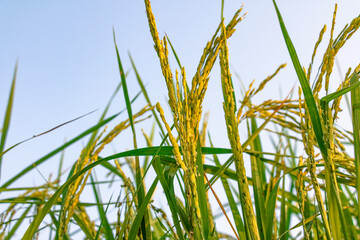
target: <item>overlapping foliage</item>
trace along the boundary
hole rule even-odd
[[[132,102],[128,93],[126,76],[114,37],[121,82],[113,94],[123,89],[128,116],[107,133],[105,125],[124,115],[106,116],[112,99],[95,125],[25,168],[10,179],[1,179],[0,192],[19,190],[24,192],[20,195],[0,201],[9,205],[0,220],[0,239],[13,239],[20,227],[27,229],[21,239],[31,239],[43,234],[45,228],[52,239],[74,239],[73,235],[81,232],[84,239],[279,239],[358,239],[360,235],[360,210],[358,202],[360,198],[359,94],[359,65],[354,69],[349,68],[336,92],[328,93],[336,55],[346,42],[360,27],[360,16],[344,27],[338,36],[334,36],[335,21],[337,6],[335,6],[328,44],[316,76],[312,77],[314,59],[326,31],[326,25],[320,32],[309,67],[305,69],[298,59],[297,54],[275,1],[274,5],[284,39],[300,84],[297,93],[284,99],[272,99],[256,105],[251,101],[286,64],[280,65],[278,69],[255,88],[253,81],[240,99],[234,90],[232,76],[229,66],[228,40],[243,20],[241,7],[226,26],[223,18],[211,39],[206,45],[195,73],[189,85],[186,78],[186,70],[181,64],[175,50],[167,36],[160,39],[149,0],[145,0],[145,4],[150,31],[168,92],[168,101],[172,114],[172,119],[166,116],[159,103],[154,105],[150,99],[134,62],[129,56],[143,96],[148,105],[133,115]],[[230,149],[213,147],[207,125],[207,115],[202,113],[202,104],[210,79],[209,75],[218,58],[220,65],[224,116]],[[11,185],[30,171],[85,137],[89,139],[67,176],[62,174],[61,163],[57,178],[42,186],[20,189],[11,188]],[[110,183],[119,178],[125,196],[104,203],[101,197],[102,185],[91,172],[96,167],[104,167],[111,177]],[[134,149],[105,157],[101,155],[103,148],[121,134],[127,128],[132,128]],[[154,119],[163,139],[158,146],[153,146],[154,127],[149,136],[143,131],[148,147],[138,148],[136,136],[136,123],[149,120],[150,115]],[[346,92],[351,94],[351,106],[354,132],[347,132],[335,124],[340,112],[340,102]],[[5,142],[8,131],[14,94],[17,67],[14,76],[0,140],[0,165],[9,150],[16,151],[16,145],[5,149]],[[213,213],[216,207],[221,210],[233,232],[224,233],[216,227],[216,217]],[[259,133],[265,132],[278,140],[271,152],[264,152]],[[79,198],[85,188],[92,188],[96,202],[92,204],[83,204]],[[226,202],[220,200],[213,185],[217,181],[221,182],[226,194]],[[169,57],[169,47],[179,66],[179,72],[170,68]],[[160,208],[151,201],[154,197],[166,199],[167,208]],[[87,210],[90,205],[97,206],[98,218],[91,216]],[[248,133],[247,139],[240,139],[238,127],[245,127]],[[143,181],[151,168],[156,174],[151,181]],[[223,164],[219,159],[219,154],[227,154],[231,157]],[[108,209],[117,209],[117,220],[113,221]],[[252,168],[246,169],[243,159],[249,159]],[[217,200],[216,204],[209,201],[209,194],[213,194]],[[354,153],[343,145],[353,145]],[[44,218],[50,218],[51,224],[44,224]],[[304,152],[297,153],[296,148],[303,148]],[[130,173],[124,170],[125,166],[129,167]],[[163,191],[155,190],[160,185]],[[60,179],[66,180],[60,185]]]

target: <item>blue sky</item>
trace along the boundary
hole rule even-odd
[[[159,101],[166,110],[166,89],[147,24],[144,2],[139,0],[99,1],[80,0],[76,1],[26,1],[22,0],[14,1],[6,0],[0,2],[0,120],[4,114],[15,63],[18,58],[19,65],[13,112],[7,143],[7,147],[95,109],[100,109],[91,115],[24,144],[4,156],[2,182],[23,168],[95,123],[120,80],[113,41],[113,27],[125,70],[131,69],[128,52],[130,52],[145,83],[153,103]],[[255,101],[261,102],[266,99],[284,97],[297,82],[296,77],[281,34],[272,1],[244,1],[244,13],[248,12],[245,19],[237,26],[235,34],[229,41],[231,66],[240,76],[246,87],[254,79],[259,83],[283,63],[289,64]],[[204,0],[164,1],[152,1],[152,6],[160,35],[167,33],[176,49],[190,79],[193,75],[204,46],[212,36],[220,20],[220,11],[221,1],[208,1]],[[302,64],[308,66],[314,45],[323,24],[328,24],[328,30],[317,59],[321,59],[324,48],[327,44],[335,1],[279,1],[279,7]],[[212,73],[207,94],[205,98],[203,112],[210,110],[209,126],[215,146],[228,147],[222,111],[222,102],[218,66],[216,65]],[[339,61],[344,74],[348,67],[354,67],[359,63],[360,41],[358,32],[339,54]],[[339,3],[335,36],[343,26],[360,13],[360,2],[347,0]],[[225,0],[225,22],[229,21],[242,2]],[[128,139],[131,132],[126,132],[112,147],[118,151],[133,148]],[[66,167],[75,161],[81,148],[81,143],[66,152]],[[35,170],[18,184],[40,184],[44,181]],[[135,95],[139,90],[134,74],[130,71],[128,85],[131,97]],[[48,176],[52,168],[56,169],[58,158],[52,162],[38,168],[44,176]],[[125,107],[123,96],[121,94],[114,102],[111,113],[118,112]],[[339,80],[338,72],[334,71],[333,76],[332,92],[337,87]],[[152,119],[138,126],[148,132],[151,130]],[[145,104],[142,98],[133,105],[134,111],[138,110]],[[235,89],[239,90],[240,84],[236,80]],[[118,121],[124,120],[127,115],[122,115]],[[172,58],[172,68],[177,66]]]

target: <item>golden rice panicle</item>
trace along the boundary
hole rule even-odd
[[[223,107],[224,109],[225,117],[227,128],[228,136],[233,154],[234,158],[239,187],[239,191],[241,194],[241,201],[243,205],[245,217],[248,224],[250,234],[255,240],[260,239],[255,214],[253,209],[252,202],[249,190],[245,167],[244,166],[241,143],[240,142],[240,137],[238,131],[238,127],[237,120],[235,114],[235,104],[233,96],[234,92],[231,82],[231,77],[229,69],[228,50],[226,40],[225,26],[222,24],[222,29],[224,41],[223,45],[220,52],[220,57],[221,79],[223,91],[224,99]]]
[[[18,211],[19,209],[16,208],[19,203],[15,202],[13,203],[11,203],[7,208],[7,209],[0,214],[0,239],[5,239],[5,237],[8,231],[8,228],[14,220],[15,215]],[[35,192],[39,191],[38,190],[34,190],[31,189],[27,190],[18,196],[21,199],[32,195],[34,191]]]
[[[190,206],[191,212],[195,209],[196,217],[200,218],[200,210],[197,191],[196,182],[197,171],[196,160],[197,153],[196,150],[196,144],[198,137],[198,126],[200,121],[200,117],[197,113],[202,110],[194,111],[194,102],[191,102],[187,88],[186,77],[184,68],[182,68],[182,82],[184,97],[180,110],[179,123],[179,127],[178,131],[182,148],[183,160],[187,166],[187,170],[185,173],[185,184],[186,190],[189,194],[189,200],[192,206]]]
[[[128,186],[129,189],[133,196],[134,194],[135,196],[135,188],[130,178],[126,176],[126,175],[122,169],[121,165],[120,164],[117,160],[114,160],[116,167],[119,172],[122,179],[123,179],[124,185]],[[138,206],[138,199],[134,197],[135,205]]]
[[[307,73],[307,77],[308,81],[310,81],[310,77],[311,73],[314,60],[317,50],[317,49],[321,42],[323,38],[323,36],[326,31],[327,26],[325,24],[324,26],[320,32],[319,35],[318,39],[314,47],[313,53],[311,59],[311,61],[308,68]]]
[[[152,12],[151,5],[149,0],[145,0],[145,5],[146,9],[147,17],[149,24],[150,30],[154,43],[154,45],[155,49],[159,56],[160,59],[160,53],[164,52],[163,51],[162,46],[159,39],[159,35],[156,26],[155,18]]]
[[[255,90],[254,88],[253,90],[253,85],[255,81],[254,79],[250,84],[247,91],[245,93],[245,97],[244,95],[242,102],[241,100],[241,105],[239,109],[237,111],[237,122],[240,123],[242,114],[244,107],[249,105],[251,97],[252,97]],[[225,95],[224,91],[223,94]]]
[[[142,128],[141,130],[143,135],[146,141],[148,147],[149,146],[153,146],[152,143],[151,139],[150,138],[145,132]]]
[[[333,47],[335,51],[335,55],[338,52],[341,47],[345,44],[348,39],[350,39],[353,34],[359,29],[360,25],[360,14],[358,17],[354,18],[351,22],[351,23],[346,25],[338,36],[333,42]]]
[[[202,147],[205,147],[206,135],[207,128],[208,124],[209,115],[209,111],[207,111],[204,115],[202,128],[200,132],[200,142]],[[204,158],[206,157],[204,156],[203,156]]]
[[[79,201],[80,196],[84,189],[87,181],[91,173],[91,169],[83,174],[75,180],[75,182],[69,186],[68,190],[65,197],[63,211],[60,220],[59,234],[60,240],[62,239],[64,234],[66,234],[68,226],[70,220],[73,215]],[[84,148],[79,159],[78,160],[74,169],[74,174],[78,172],[88,165],[98,160],[98,154],[104,149],[105,145],[109,143],[125,129],[129,126],[129,118],[114,127],[110,133],[105,136],[101,142],[100,140],[102,136],[105,132],[107,127],[102,131],[89,148]],[[135,119],[143,115],[148,111],[152,109],[152,107],[146,106],[133,116],[134,120]],[[100,141],[100,145],[96,148],[96,147]]]
[[[332,26],[330,36],[328,52],[328,63],[326,67],[325,87],[326,94],[327,93],[328,93],[329,82],[333,67],[336,53],[332,46],[333,42],[333,35],[335,26],[335,22],[337,10],[337,4],[335,4],[335,9],[333,15]]]
[[[186,165],[184,163],[181,158],[180,149],[179,151],[179,146],[172,133],[170,127],[166,121],[163,110],[159,103],[157,103],[156,106],[157,111],[158,111],[163,122],[164,123],[168,133],[170,141],[174,147],[173,152],[174,155],[177,163],[184,171],[184,173],[187,169]]]
[[[34,208],[29,205],[29,209],[25,204],[24,199],[28,199],[33,200],[37,199],[38,203],[39,204],[35,204],[35,209],[34,213],[37,214],[39,209],[43,206],[46,201],[50,198],[53,192],[50,190],[56,190],[54,186],[59,183],[59,179],[51,180],[51,173],[46,183],[37,187],[33,188],[28,188],[23,192],[13,199],[16,201],[9,202],[8,206],[0,215],[0,239],[9,239],[9,233],[14,229],[13,227],[17,225],[16,221],[20,219],[18,214],[22,211],[22,215]],[[24,214],[22,217],[28,218]],[[26,209],[27,210],[23,211],[22,210]]]
[[[66,226],[68,224],[74,212],[79,201],[80,196],[86,184],[88,178],[91,172],[91,168],[90,170],[77,179],[75,183],[76,183],[73,187],[71,193],[71,195],[69,195],[69,204],[67,207],[67,215],[68,215],[65,222]],[[96,161],[98,157],[95,150],[94,149],[96,145],[99,141],[104,132],[105,132],[106,128],[105,128],[103,132],[99,135],[90,149],[92,150],[88,152],[88,156],[85,157],[86,161],[80,161],[83,159],[79,159],[79,165],[81,165],[79,169],[80,170],[89,164]],[[104,147],[100,146],[101,150]]]
[[[198,99],[197,101],[201,103],[204,97],[207,86],[209,79],[209,74],[214,64],[217,57],[219,51],[224,41],[224,37],[229,38],[235,31],[235,26],[243,19],[244,15],[240,18],[240,14],[243,8],[243,5],[234,15],[232,19],[226,27],[226,31],[222,31],[220,36],[216,37],[217,33],[220,29],[223,22],[220,24],[213,37],[207,44],[200,59],[197,71],[192,80],[191,96],[190,98],[194,99]],[[197,103],[193,105],[198,105]]]
[[[267,83],[277,75],[280,70],[286,67],[286,62],[285,64],[281,64],[272,75],[269,76],[261,82],[258,88],[254,93],[253,95],[255,95],[262,90],[263,90],[263,89]]]
[[[335,57],[333,54],[334,52],[330,49],[332,48],[328,48],[325,53],[323,57],[321,69],[315,85],[314,91],[315,96],[318,96],[318,94],[321,90],[322,86],[323,76],[327,73],[327,69],[328,71],[330,64],[332,67],[333,63],[330,62],[333,61]],[[326,82],[326,86],[328,87],[328,82]],[[330,76],[330,74],[328,74],[327,77]],[[326,78],[326,79],[327,80],[329,78]]]
[[[146,9],[151,33],[155,44],[155,49],[157,52],[162,70],[167,86],[169,98],[169,103],[174,116],[174,124],[177,131],[181,146],[183,161],[181,158],[178,141],[172,135],[171,130],[165,119],[163,111],[158,103],[157,108],[169,134],[171,143],[174,147],[174,155],[177,162],[185,172],[184,178],[186,195],[190,214],[190,224],[195,228],[197,224],[201,225],[200,210],[196,184],[196,178],[198,174],[196,162],[197,153],[196,150],[196,145],[199,135],[199,124],[201,119],[202,109],[202,104],[209,80],[209,74],[214,64],[220,49],[224,41],[224,36],[230,37],[235,30],[234,28],[238,22],[242,19],[239,15],[242,10],[237,11],[225,30],[225,26],[219,37],[218,35],[219,27],[209,43],[208,41],[202,55],[195,75],[192,80],[191,90],[189,92],[186,80],[186,76],[184,68],[181,69],[182,84],[183,92],[183,99],[180,93],[180,84],[178,71],[176,71],[176,85],[175,89],[169,65],[167,43],[165,38],[161,42],[156,29],[155,20],[151,9],[149,0],[145,0]]]
[[[101,143],[99,147],[94,151],[93,155],[97,155],[103,150],[105,146],[114,140],[122,131],[126,129],[130,126],[130,122],[129,119],[125,120],[126,121],[121,122],[112,129],[101,141]],[[150,107],[151,106],[147,105],[140,110],[140,111],[133,115],[133,118],[134,120],[143,115],[147,112],[152,110],[153,108],[154,110],[154,106]],[[139,122],[137,121],[133,122],[135,123]]]
[[[177,103],[177,109],[175,110],[180,111],[178,110],[182,109],[182,98],[183,98],[179,81],[179,75],[178,70],[175,70],[176,90],[176,96],[177,100],[176,105]],[[174,112],[174,123],[176,123],[176,129],[178,129],[178,124],[179,120],[178,120],[180,113],[178,112]]]
[[[349,40],[352,35],[359,29],[360,25],[360,15],[352,20],[351,23],[346,25],[340,33],[334,40],[333,36],[337,9],[337,5],[336,3],[333,16],[332,25],[330,36],[329,44],[327,49],[324,55],[323,59],[320,73],[315,85],[314,92],[316,95],[320,91],[321,87],[321,83],[324,75],[325,75],[325,89],[328,93],[329,82],[330,76],[332,72],[335,57],[341,47],[343,47],[347,40]]]
[[[334,115],[333,120],[336,121],[338,114],[338,113],[342,111],[342,109],[340,107],[340,103],[343,96],[339,96],[341,97],[336,98],[333,103],[331,108],[334,113]],[[344,87],[346,83],[346,78],[343,83],[341,83],[339,87],[335,90],[338,91],[344,88]]]
[[[126,196],[124,200],[125,202],[125,211],[128,216],[128,219],[133,219],[136,213],[134,209],[131,205],[131,203],[132,199],[136,198],[135,195],[130,196],[130,194],[126,194]],[[129,220],[126,224],[124,234],[123,239],[128,239],[128,236],[130,231],[131,225],[130,221]]]
[[[160,58],[161,67],[163,72],[163,76],[165,77],[168,93],[169,99],[169,101],[168,101],[171,108],[174,113],[179,111],[178,109],[174,86],[172,73],[170,67],[168,59],[168,50],[166,38],[164,36],[163,40],[164,46],[164,55],[165,59],[162,61]]]
[[[309,234],[306,228],[305,223],[306,216],[305,215],[305,204],[306,192],[304,188],[304,180],[305,172],[304,172],[301,170],[299,170],[297,175],[296,186],[297,194],[297,198],[300,209],[300,210],[302,217],[302,222],[305,239],[309,239]],[[299,167],[303,165],[303,158],[304,157],[300,156],[298,165]]]
[[[333,115],[334,115],[333,119],[334,121],[337,119],[338,113],[342,111],[342,110],[340,107],[340,103],[342,99],[343,96],[341,96],[335,99],[334,100],[331,108],[334,113]],[[337,91],[342,89],[346,87],[348,87],[352,75],[350,75],[351,73],[351,69],[350,67],[345,75],[344,81],[341,83],[337,90]],[[360,67],[360,63],[357,67],[358,68]]]
[[[69,186],[68,190],[65,196],[64,205],[61,216],[59,226],[59,239],[62,240],[64,235],[67,233],[69,223],[79,199],[78,199],[81,192],[83,188],[81,187],[84,178],[84,174],[75,180],[75,182]],[[90,162],[91,154],[104,131],[94,140],[94,142],[88,149],[84,148],[79,159],[78,160],[74,169],[74,174],[78,172]],[[80,191],[79,189],[80,186]]]
[[[88,214],[83,206],[78,206],[77,209],[77,214],[80,219],[80,220],[89,231],[91,235],[95,237],[96,235],[95,222],[90,220],[90,218]]]
[[[177,112],[175,108],[176,108],[176,101],[173,83],[173,78],[169,63],[168,56],[167,42],[164,36],[163,41],[160,40],[156,25],[155,18],[152,12],[151,5],[149,0],[145,0],[146,11],[150,29],[151,34],[154,42],[154,46],[155,50],[157,53],[159,58],[163,76],[164,76],[166,82],[169,98],[169,104],[173,112]]]
[[[326,93],[328,92],[329,80],[332,70],[336,53],[333,49],[333,34],[335,26],[335,22],[337,9],[337,4],[335,4],[335,9],[333,15],[332,25],[330,33],[330,37],[328,46],[324,54],[322,62],[321,70],[317,80],[315,84],[314,93],[317,96],[320,91],[322,86],[323,77],[325,74],[325,89]]]
[[[320,213],[322,218],[327,235],[328,237],[330,233],[330,229],[325,207],[320,186],[318,180],[316,172],[316,164],[315,159],[314,146],[315,138],[314,133],[311,127],[311,122],[306,104],[302,104],[304,100],[301,100],[302,91],[299,86],[299,102],[300,124],[302,137],[303,141],[304,149],[308,157],[306,158],[307,164],[307,169],[310,174],[311,179],[311,183],[313,186],[315,192],[316,200],[320,209]],[[302,110],[302,106],[304,107]],[[301,161],[302,164],[302,160]]]

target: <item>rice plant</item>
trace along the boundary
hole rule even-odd
[[[356,17],[335,36],[334,32],[337,9],[335,5],[329,36],[326,36],[327,25],[321,29],[307,68],[301,64],[278,7],[273,0],[274,7],[291,61],[300,85],[282,99],[270,99],[256,105],[253,100],[287,64],[282,64],[256,87],[252,81],[241,96],[234,89],[233,72],[230,68],[228,44],[238,25],[245,21],[243,7],[234,11],[232,19],[221,19],[213,35],[205,45],[194,75],[189,79],[168,36],[159,36],[150,1],[144,0],[149,30],[167,89],[168,105],[172,114],[167,116],[157,99],[150,99],[135,62],[129,54],[131,66],[123,66],[114,31],[114,48],[118,62],[120,84],[115,90],[113,96],[122,90],[125,100],[125,111],[109,117],[107,113],[113,97],[109,101],[98,122],[91,127],[21,170],[9,179],[1,179],[0,194],[21,190],[21,194],[0,201],[8,207],[0,216],[0,239],[173,239],[251,239],[255,240],[286,239],[358,239],[360,235],[360,210],[359,206],[360,170],[359,122],[360,64],[353,69],[349,68],[335,92],[328,92],[336,54],[360,27],[360,16]],[[219,64],[223,99],[223,114],[230,148],[213,145],[207,123],[209,116],[202,107],[209,81],[216,81],[209,76],[215,64]],[[77,142],[86,139],[86,143],[70,170],[63,171],[61,158],[56,179],[47,178],[46,184],[29,188],[15,188],[11,186],[28,173]],[[5,148],[14,98],[17,69],[16,65],[0,139],[0,166],[8,151],[15,151],[22,142]],[[335,124],[340,112],[340,103],[346,93],[351,93],[352,133]],[[103,155],[104,148],[116,139],[120,139],[124,129],[131,129],[132,139],[123,141],[131,149],[108,156]],[[121,185],[121,194],[104,201],[101,196],[106,186],[93,172],[100,167],[107,171],[106,185]],[[139,84],[140,92],[133,100],[129,96],[125,69],[131,67]],[[137,124],[144,121],[154,121],[153,128],[141,131],[148,146],[138,146]],[[216,208],[220,211],[231,231],[225,232],[217,226]],[[320,44],[327,44],[319,66],[314,66],[314,60]],[[145,97],[147,105],[136,111],[131,103],[138,97]],[[263,135],[274,139],[272,151],[264,151]],[[82,197],[86,189],[92,192],[96,202],[83,202]],[[219,189],[213,186],[219,182],[225,193],[225,202],[218,197]],[[173,55],[177,61],[178,69],[171,68],[169,55]],[[154,142],[155,128],[161,134],[161,143]],[[245,139],[239,136],[239,128],[243,128],[248,135]],[[164,199],[165,206],[156,206],[155,199]],[[109,131],[106,125],[117,122]],[[250,168],[245,167],[245,161],[250,161]],[[215,202],[210,201],[210,195],[215,197]],[[226,161],[222,161],[224,155],[229,156]]]

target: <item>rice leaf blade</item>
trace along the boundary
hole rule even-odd
[[[263,162],[260,161],[259,156],[255,156],[251,155],[250,158],[251,162],[252,182],[254,195],[256,215],[259,229],[260,237],[262,240],[266,234],[266,227],[265,229],[266,213],[264,204],[264,200],[263,181],[262,177],[265,177],[264,166]],[[257,151],[262,152],[261,144],[259,136],[257,136],[254,141],[250,145],[251,149]],[[253,134],[257,129],[256,120],[253,118],[251,118],[251,130]]]
[[[132,57],[129,52],[128,56],[129,54],[130,61],[134,70],[136,77],[137,80],[139,84],[141,90],[146,100],[149,105],[149,106],[153,106],[151,103],[150,99],[145,86],[139,73],[138,72],[138,71]],[[152,111],[153,115],[158,126],[159,127],[162,134],[164,136],[166,135],[158,117],[154,109],[150,110]]]
[[[31,205],[27,207],[20,217],[16,222],[14,226],[13,225],[11,229],[8,233],[5,238],[5,240],[11,240],[15,233],[18,229],[26,217],[28,213],[31,209],[33,206]]]
[[[167,182],[165,178],[163,170],[161,166],[160,158],[159,157],[155,157],[154,161],[152,163],[154,169],[159,179],[163,189],[169,205],[170,210],[172,214],[172,217],[179,239],[184,239],[184,238],[180,224],[180,221],[178,217],[178,211],[177,204],[173,190],[173,189]]]
[[[239,210],[232,193],[228,182],[226,178],[222,176],[221,175],[221,180],[224,190],[226,194],[227,198],[233,217],[235,224],[236,229],[240,239],[246,239],[245,227],[244,226]],[[214,161],[217,167],[221,166],[220,162],[216,154],[213,154]],[[214,146],[211,140],[210,134],[209,133],[209,138],[210,146]],[[236,175],[234,172],[234,179],[236,179]]]
[[[272,0],[276,11],[283,36],[296,72],[302,89],[310,117],[313,128],[314,133],[320,150],[325,162],[328,163],[328,149],[325,142],[323,133],[323,129],[322,124],[320,118],[320,114],[318,109],[308,81],[302,68],[295,49],[290,38],[279,10],[275,1],[276,0]],[[327,186],[327,192],[329,200],[329,211],[330,223],[331,223],[333,232],[335,232],[334,236],[337,240],[341,235],[339,225],[335,224],[337,216],[340,216],[341,221],[341,225],[343,228],[345,239],[347,239],[347,235],[346,226],[344,219],[344,215],[340,200],[339,193],[337,192],[333,177],[329,175],[329,171],[328,167],[326,171],[327,179],[326,178]],[[323,115],[326,116],[326,115],[323,108]]]
[[[78,215],[77,213],[74,213],[73,217],[76,223],[81,229],[85,235],[89,240],[95,240],[93,235],[92,235],[90,231],[86,225]]]
[[[267,203],[266,214],[267,218],[266,223],[266,238],[264,239],[270,240],[272,239],[273,233],[273,226],[275,214],[275,209],[277,198],[278,189],[280,182],[281,177],[276,183],[273,189],[271,190],[269,199]]]
[[[105,125],[111,121],[119,115],[117,114],[114,115],[104,120],[99,122],[99,123],[88,129],[69,141],[52,151],[33,163],[28,166],[21,171],[2,185],[0,189],[6,188],[14,182],[30,171],[36,167],[34,166],[38,166],[53,156],[62,151],[71,145],[88,135],[93,133],[96,130]]]
[[[127,87],[126,80],[120,56],[116,42],[115,31],[113,31],[113,35],[118,64],[125,99],[126,107],[133,135],[134,148],[136,149],[137,147],[136,134],[134,124],[131,104],[129,96]],[[144,182],[141,180],[143,179],[142,172],[139,161],[139,159],[136,155],[135,160],[136,185],[140,189],[137,196],[138,200],[138,203],[141,207],[143,199],[145,195]],[[147,240],[151,238],[150,222],[149,211],[144,216],[141,225],[142,234],[143,238]]]
[[[17,73],[18,63],[16,63],[14,71],[13,78],[11,86],[5,115],[3,123],[2,132],[1,130],[0,149],[0,153],[3,153],[7,136],[9,128],[12,111],[14,98],[15,89],[16,79]],[[0,157],[0,180],[1,178],[1,174],[2,158],[2,154]]]
[[[360,83],[357,76],[357,73],[354,73],[350,81],[351,87],[356,85],[351,91],[352,118],[353,130],[353,131],[355,159],[356,177],[357,198],[359,202],[360,196],[360,105],[359,107],[360,101]],[[358,212],[358,216],[357,220],[360,225],[360,207],[357,208]]]
[[[196,177],[196,181],[197,191],[199,198],[199,204],[201,216],[202,224],[203,235],[205,239],[208,239],[209,237],[210,232],[209,213],[207,206],[206,195],[206,191],[204,181],[204,175],[203,162],[201,148],[200,142],[200,138],[198,138],[196,150],[197,153],[196,158],[196,162],[198,174]]]
[[[172,51],[177,62],[180,69],[182,68],[182,65],[178,56],[167,34],[166,37],[166,38],[170,45]]]
[[[280,218],[280,229],[279,234],[281,234],[286,231],[287,222],[286,213],[286,199],[285,192],[286,194],[285,187],[285,179],[287,178],[283,178],[282,194],[281,197],[281,204],[280,209],[281,207]]]
[[[299,80],[304,96],[306,104],[309,110],[311,120],[316,138],[321,152],[325,159],[327,155],[327,149],[323,138],[322,125],[320,119],[320,115],[313,95],[308,81],[300,63],[299,59],[293,44],[288,33],[281,15],[276,3],[275,0],[273,2],[277,15],[283,36],[289,53],[295,70]]]
[[[132,224],[129,234],[129,239],[135,239],[141,223],[144,216],[147,212],[148,205],[152,197],[157,185],[159,179],[160,178],[156,177],[146,195],[142,203],[136,213],[136,216]]]
[[[100,224],[98,232],[99,233],[102,226],[104,226],[106,234],[106,238],[112,240],[114,240],[115,239],[113,235],[112,230],[110,226],[109,222],[106,216],[106,211],[104,211],[102,204],[101,197],[100,197],[98,189],[96,188],[96,184],[94,180],[93,174],[90,174],[90,179],[97,205],[98,212],[101,220],[101,224]],[[100,235],[96,234],[98,235],[94,238],[98,240],[98,236]],[[111,202],[111,197],[110,200]]]
[[[360,85],[360,82],[357,81],[356,78],[357,80],[356,74],[354,74],[351,79],[350,82],[352,82],[350,86],[346,88],[339,90],[333,93],[327,95],[320,99],[322,100],[319,101],[326,103],[330,102],[330,101],[340,97],[347,93],[351,91],[351,92],[356,91],[356,87],[357,89]]]

